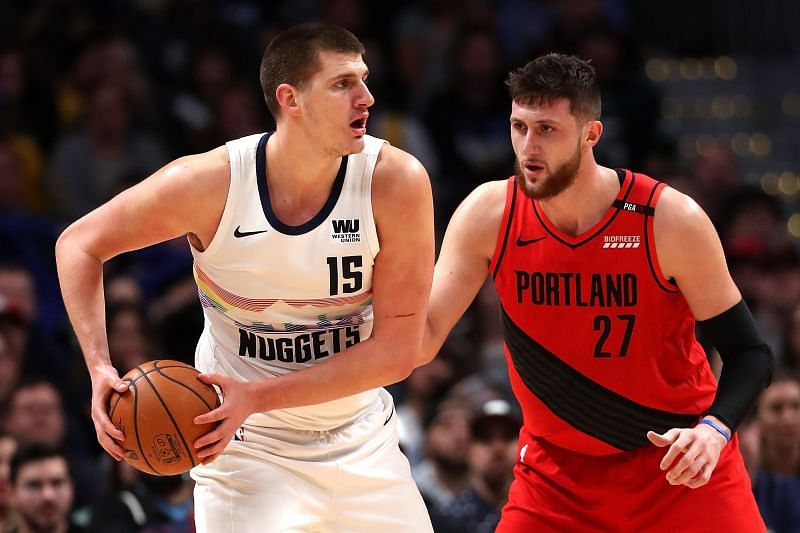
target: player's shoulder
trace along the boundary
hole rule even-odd
[[[477,249],[484,251],[489,258],[495,245],[503,218],[508,190],[508,180],[495,180],[483,183],[477,187],[462,201],[449,222],[447,232],[460,241],[468,242]]]
[[[166,168],[166,174],[176,179],[181,178],[194,181],[196,180],[211,181],[226,181],[230,175],[230,156],[226,146],[221,146],[204,153],[192,154],[180,157],[169,163]]]
[[[495,223],[499,224],[504,212],[508,190],[508,180],[494,180],[485,182],[476,187],[461,203],[453,217],[464,217],[476,221],[483,220],[484,223]]]
[[[653,229],[656,248],[663,272],[670,275],[681,270],[681,265],[693,263],[700,254],[717,247],[719,240],[712,222],[698,203],[689,196],[668,186],[663,189],[655,210]]]
[[[385,142],[379,152],[372,178],[372,187],[373,201],[379,204],[385,201],[396,202],[410,201],[408,202],[429,201],[432,197],[430,179],[424,166],[412,155]]]
[[[509,185],[509,179],[503,179],[501,180],[493,180],[485,182],[477,186],[467,197],[464,202],[466,204],[479,206],[483,206],[487,203],[497,204],[499,201],[504,207]]]
[[[687,229],[696,228],[698,223],[704,222],[708,218],[700,205],[691,197],[667,185],[662,189],[655,213],[654,221],[659,226],[673,229],[678,232]]]
[[[424,167],[417,158],[405,151],[385,142],[380,149],[374,172],[374,179],[381,180],[400,180],[405,183],[412,183],[420,181],[428,181],[428,175]]]

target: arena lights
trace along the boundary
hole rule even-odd
[[[794,196],[800,193],[800,175],[790,171],[785,171],[780,174],[770,171],[763,174],[760,179],[760,184],[763,191],[772,196],[784,195],[787,196]]]
[[[789,218],[787,224],[787,228],[790,234],[796,237],[800,237],[800,213],[793,213]]]
[[[733,58],[725,56],[714,58],[700,58],[686,57],[679,60],[671,58],[650,58],[645,64],[645,74],[651,80],[657,82],[675,81],[722,80],[734,80],[738,74],[738,65]]]

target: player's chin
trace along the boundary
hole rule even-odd
[[[362,152],[365,145],[364,136],[356,136],[354,135],[341,145],[340,151],[342,156],[345,156]]]

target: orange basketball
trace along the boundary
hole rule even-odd
[[[121,444],[125,450],[124,459],[132,466],[144,472],[155,475],[174,475],[183,473],[200,463],[193,445],[194,441],[212,429],[215,424],[195,425],[192,420],[197,416],[212,410],[220,405],[218,395],[212,386],[202,383],[197,377],[199,373],[194,367],[174,360],[154,360],[138,366],[121,378],[129,383],[129,389],[121,394],[112,390],[109,401],[109,418],[123,432],[125,439]]]

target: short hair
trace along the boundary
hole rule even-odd
[[[43,386],[47,387],[55,391],[63,409],[64,399],[64,393],[60,385],[52,378],[48,376],[37,374],[29,374],[22,377],[12,389],[8,397],[9,401],[16,398],[22,390],[23,391]]]
[[[42,443],[32,443],[28,444],[20,444],[13,455],[10,462],[10,482],[15,485],[20,471],[25,465],[44,460],[55,458],[60,458],[64,460],[67,470],[68,477],[70,477],[69,466],[67,458],[65,453],[61,447]]]
[[[600,119],[601,109],[601,97],[594,70],[590,63],[575,56],[553,53],[535,58],[524,66],[510,72],[506,84],[509,88],[512,100],[518,103],[527,104],[538,101],[551,101],[558,98],[565,98],[569,100],[571,113],[580,119],[595,120]]]
[[[260,67],[260,81],[267,105],[274,118],[278,118],[280,107],[275,96],[275,91],[280,84],[285,83],[300,87],[320,69],[319,52],[324,51],[343,53],[357,53],[363,55],[365,51],[363,44],[349,31],[337,25],[321,22],[312,22],[291,28],[280,33],[269,43],[263,55]]]

